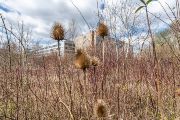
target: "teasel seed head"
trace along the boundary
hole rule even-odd
[[[180,88],[176,90],[175,93],[176,95],[180,97]]]
[[[52,30],[51,35],[51,36],[54,40],[61,41],[59,40],[64,40],[64,28],[63,27],[60,23],[56,22],[55,22],[53,26],[51,32]]]
[[[97,29],[97,35],[102,37],[103,38],[108,35],[108,27],[102,22],[101,21]]]
[[[92,66],[97,66],[101,63],[100,62],[99,58],[98,58],[94,56],[94,57],[91,58],[91,62]]]
[[[107,105],[102,99],[98,99],[97,102],[94,107],[94,115],[98,118],[104,118],[108,117],[108,109]]]
[[[86,53],[87,52],[81,49],[78,49],[76,55],[75,54],[75,59],[74,63],[76,67],[76,68],[84,70],[89,67],[90,67],[91,63],[91,61],[90,56]]]

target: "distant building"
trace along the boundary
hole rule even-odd
[[[70,41],[66,40],[64,43],[64,45],[62,47],[63,55],[70,55],[75,53],[75,46],[74,41]]]
[[[104,38],[104,42],[106,51],[108,50],[109,51],[112,53],[114,53],[118,52],[120,54],[125,54],[126,57],[130,57],[134,55],[134,49],[133,51],[134,47],[133,49],[134,46],[133,45],[129,45],[127,41],[126,43],[127,40],[116,40],[113,38],[109,36],[108,36]],[[102,44],[101,44],[103,40],[100,36],[98,36],[94,33],[95,34],[89,33],[87,33],[87,34],[79,36],[77,38],[76,37],[74,41],[75,43],[76,49],[81,48],[85,49],[90,48],[90,47],[95,46],[96,51],[97,50],[100,50],[101,52],[102,48]]]
[[[74,40],[76,48],[85,48],[90,47],[94,45],[98,45],[102,40],[102,38],[98,36],[97,36],[95,32],[91,32],[83,35],[81,35],[75,38],[75,40]],[[113,39],[109,37],[105,37],[105,40],[111,40]]]
[[[92,38],[92,33],[87,33],[89,34],[81,35],[75,38],[74,42],[75,42],[76,49],[81,48],[86,48],[92,46],[92,41],[93,43]]]
[[[52,53],[58,53],[59,49],[58,51],[58,46],[56,42],[55,44],[48,46],[40,48],[32,49],[29,50],[29,53],[41,56],[42,55],[48,55]],[[65,40],[65,41],[60,42],[60,52],[62,56],[74,54],[75,52],[75,46],[74,42],[69,40]]]
[[[99,36],[97,36],[95,32],[93,33],[89,32],[91,33],[84,34],[86,35],[81,35],[75,38],[74,42],[75,42],[76,49],[78,48],[82,48],[87,49],[85,48],[90,47],[94,45],[99,46],[101,44],[102,40],[104,40]],[[114,47],[116,46],[118,48],[123,48],[125,51],[133,53],[133,47],[134,46],[130,45],[124,41],[119,41],[121,40],[116,41],[115,39],[108,36],[103,39],[105,40],[106,42],[104,43],[108,44],[109,47]]]

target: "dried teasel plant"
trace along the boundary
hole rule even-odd
[[[76,68],[81,69],[84,71],[87,69],[85,68],[89,68],[91,64],[91,60],[90,56],[86,53],[86,51],[82,49],[78,49],[75,56],[74,65],[75,63]]]
[[[64,29],[62,25],[60,23],[56,22],[55,22],[52,28],[52,31],[51,36],[54,40],[61,41],[59,40],[64,40]]]
[[[97,66],[101,63],[100,62],[99,58],[98,58],[94,56],[94,57],[91,58],[91,65],[93,66]]]
[[[52,28],[51,32],[51,36],[53,39],[58,41],[58,45],[59,57],[60,55],[60,41],[64,40],[65,34],[64,33],[64,29],[62,25],[60,23],[56,22],[55,22]]]
[[[91,61],[90,57],[86,52],[86,51],[82,49],[78,49],[76,54],[75,57],[74,63],[76,68],[83,70],[84,75],[83,80],[84,78],[84,93],[86,93],[87,89],[86,91],[87,86],[86,88],[87,82],[87,74],[86,69],[90,67],[91,63]]]
[[[180,88],[175,91],[176,96],[179,96],[180,98]]]
[[[105,100],[99,99],[98,99],[96,104],[95,102],[94,109],[94,116],[98,119],[107,120],[105,119],[109,117],[109,112],[107,104],[103,101]]]
[[[104,37],[108,35],[108,29],[107,25],[106,25],[102,22],[100,22],[98,27],[97,28],[96,33],[97,31],[97,35],[103,38],[103,40],[102,44],[103,42],[102,49],[103,63],[104,65],[105,53],[105,48],[104,41]]]
[[[98,25],[97,31],[96,31],[98,36],[101,36],[104,40],[104,37],[108,35],[108,27],[102,22],[100,22],[99,27]]]

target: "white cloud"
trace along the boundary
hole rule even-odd
[[[14,25],[17,25],[18,21],[21,22],[22,20],[24,24],[32,30],[32,34],[34,39],[45,39],[50,38],[50,32],[52,24],[56,21],[59,21],[67,28],[69,22],[74,18],[77,22],[79,28],[83,31],[88,28],[87,27],[82,18],[79,14],[75,7],[72,5],[71,0],[65,0],[67,1],[61,0],[45,0],[47,1],[41,0],[7,0],[0,4],[5,4],[10,9],[16,10],[17,11],[21,13],[20,15],[14,12],[7,12],[1,11],[1,12],[6,19],[10,23]],[[92,12],[93,10],[92,8],[97,4],[93,5],[91,4],[95,3],[95,1],[89,0],[83,1],[85,0],[73,0],[74,2],[82,12],[89,23],[93,23],[94,21]]]
[[[175,7],[175,2],[177,1],[173,0],[160,0],[152,2],[149,6],[149,11],[151,11],[153,13],[164,13],[164,11],[162,7],[163,6],[168,12],[169,10],[169,9],[167,5],[171,6],[172,8]]]

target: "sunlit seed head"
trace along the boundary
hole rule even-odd
[[[84,69],[83,70],[89,67],[91,64],[90,56],[83,50],[82,49],[78,49],[76,55],[75,54],[75,59],[74,63],[76,67],[76,68],[80,69]]]
[[[51,37],[55,40],[59,40],[57,41],[64,40],[64,29],[62,25],[60,23],[56,22],[55,22],[52,28],[51,33]]]

